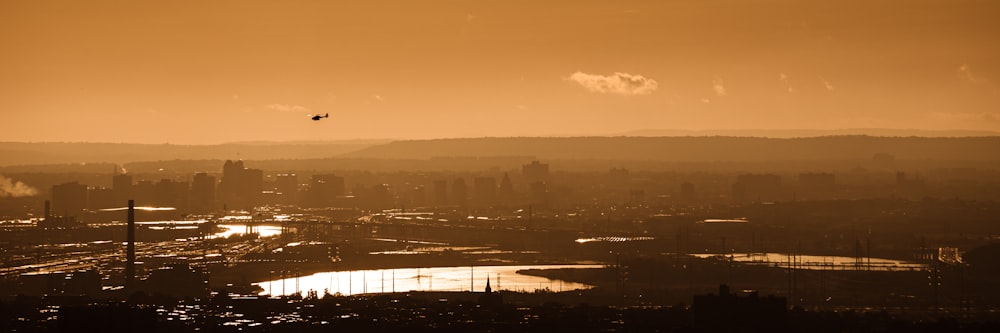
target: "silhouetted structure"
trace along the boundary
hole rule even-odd
[[[189,185],[187,182],[174,181],[169,179],[162,179],[154,185],[154,196],[152,204],[154,206],[165,207],[171,207],[183,211],[187,210],[188,203]]]
[[[192,297],[195,298],[206,297],[209,295],[208,280],[208,274],[202,269],[195,269],[185,263],[175,263],[153,270],[147,278],[143,280],[139,291],[152,295],[159,295],[182,298]]]
[[[133,197],[133,179],[131,175],[127,174],[115,174],[112,179],[112,189],[114,193],[114,198],[115,202],[119,203],[128,200]]]
[[[549,165],[541,163],[538,161],[533,161],[529,164],[522,165],[522,173],[525,180],[528,184],[536,182],[542,182],[546,183],[549,182]]]
[[[93,210],[97,210],[107,208],[111,208],[116,206],[115,195],[113,189],[93,187],[87,189],[87,195],[88,209]]]
[[[775,296],[759,297],[756,291],[748,291],[744,297],[731,293],[727,285],[723,284],[719,286],[719,294],[695,295],[693,301],[694,323],[695,328],[701,331],[718,332],[779,332],[787,329],[787,302],[785,298]]]
[[[781,180],[780,176],[772,174],[743,174],[738,176],[736,183],[732,185],[733,202],[741,203],[753,201],[775,201],[780,198]]]
[[[244,167],[243,161],[235,161],[227,160],[223,167],[223,175],[218,187],[218,195],[225,206],[229,209],[249,209],[259,203],[259,199],[263,188],[263,174],[262,170],[256,169],[249,169]]]
[[[54,215],[58,215],[66,217],[80,217],[87,206],[87,187],[75,181],[53,186],[51,191],[52,201],[52,211]]]
[[[329,207],[333,206],[337,198],[345,195],[345,182],[344,178],[331,174],[321,174],[319,175],[313,175],[310,182],[307,199],[308,205],[312,207]]]
[[[286,204],[298,204],[299,197],[298,196],[298,178],[296,174],[292,173],[284,173],[276,175],[275,186],[275,194],[279,203]]]
[[[203,172],[195,174],[193,178],[190,193],[190,207],[192,212],[197,213],[208,213],[215,210],[215,201],[216,179],[215,177]]]
[[[47,199],[44,204],[44,219],[38,222],[37,226],[41,228],[62,228],[79,226],[75,218],[71,216],[58,216],[53,214],[51,210],[51,202]]]
[[[498,292],[493,292],[490,283],[490,279],[487,275],[487,283],[484,290],[484,294],[480,296],[478,301],[480,305],[488,307],[497,307],[503,304],[503,300],[502,295]]]

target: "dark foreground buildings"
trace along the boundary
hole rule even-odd
[[[787,298],[774,296],[760,297],[755,290],[746,292],[744,297],[731,292],[727,285],[723,284],[719,288],[719,294],[698,295],[694,296],[693,303],[694,327],[702,331],[721,332],[781,332],[787,330]]]

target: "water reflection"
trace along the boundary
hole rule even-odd
[[[206,237],[211,239],[218,238],[227,238],[231,236],[238,236],[247,234],[249,231],[247,225],[239,224],[221,224],[217,226],[225,230]],[[258,225],[253,227],[252,231],[262,237],[267,237],[276,236],[281,234],[281,226]]]
[[[925,264],[911,262],[900,260],[877,258],[861,258],[837,256],[793,255],[781,253],[736,253],[732,254],[690,254],[700,258],[709,258],[714,257],[726,259],[731,257],[733,261],[750,264],[759,264],[787,268],[793,265],[798,269],[819,270],[873,270],[884,271],[917,270],[926,268]]]
[[[602,268],[602,265],[527,265],[517,266],[434,267],[325,272],[296,278],[285,278],[255,283],[264,290],[259,295],[292,295],[297,293],[304,296],[307,291],[312,290],[322,295],[325,292],[345,295],[417,291],[470,291],[483,291],[486,285],[488,276],[493,290],[530,291],[541,290],[562,291],[580,289],[590,289],[590,285],[519,274],[518,270],[533,269],[582,268]],[[283,272],[272,272],[273,277],[280,277]]]

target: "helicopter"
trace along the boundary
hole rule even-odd
[[[317,121],[323,118],[328,118],[329,116],[329,114],[327,113],[323,115],[313,115],[311,118],[312,120]]]

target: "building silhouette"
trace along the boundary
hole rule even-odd
[[[723,284],[719,288],[719,294],[696,295],[693,299],[694,326],[698,331],[715,332],[780,332],[787,329],[787,298],[774,296],[760,297],[756,291],[748,291],[742,296],[732,293],[727,285]]]
[[[222,177],[218,186],[218,195],[220,200],[227,209],[249,209],[259,204],[260,199],[263,188],[263,171],[259,169],[250,169],[246,168],[241,160],[235,161],[227,160],[224,164]]]
[[[216,185],[216,178],[203,172],[195,174],[192,181],[190,195],[190,210],[195,213],[210,213],[216,209],[215,199]]]
[[[81,217],[84,211],[87,207],[88,191],[86,186],[75,181],[52,186],[51,190],[52,204],[51,210],[52,214],[67,217]]]
[[[118,203],[125,202],[130,199],[133,199],[133,179],[131,175],[122,173],[124,174],[115,174],[112,179],[112,189],[114,193],[114,201]]]
[[[278,203],[287,204],[296,204],[299,202],[298,183],[298,178],[296,174],[292,173],[284,173],[276,175],[275,185],[274,188]]]
[[[119,202],[115,201],[115,193],[113,189],[98,187],[89,187],[87,197],[88,205],[88,209],[92,210],[96,210],[120,206]]]
[[[489,276],[487,276],[487,281],[486,285],[484,289],[484,293],[479,297],[478,301],[481,306],[490,307],[497,307],[503,305],[503,299],[501,294],[492,290],[491,284]]]
[[[331,174],[320,174],[311,176],[307,197],[308,206],[315,207],[333,207],[337,199],[345,195],[345,181],[343,177],[338,176]]]
[[[175,208],[180,211],[186,211],[188,208],[188,197],[190,189],[189,183],[180,181],[176,181],[168,179],[162,179],[155,184],[153,205],[159,207],[170,207]]]
[[[734,202],[739,203],[767,201],[775,201],[779,199],[781,195],[781,180],[780,176],[772,174],[742,174],[737,177],[737,181],[732,185],[732,195]]]
[[[529,184],[537,182],[549,183],[549,165],[541,163],[538,161],[532,161],[531,163],[522,165],[522,174],[526,182]]]

